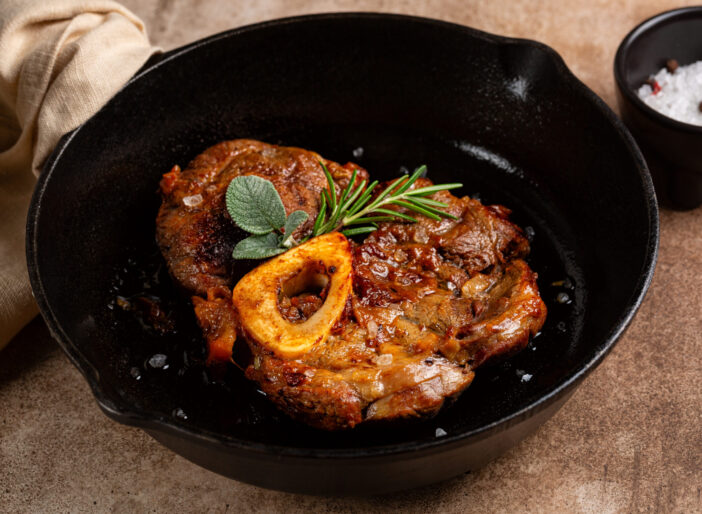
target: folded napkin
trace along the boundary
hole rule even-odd
[[[25,227],[27,210],[33,187],[43,164],[61,137],[81,124],[99,109],[158,49],[150,45],[143,23],[129,11],[117,3],[105,0],[0,0],[0,350],[38,311],[30,290],[25,255]]]

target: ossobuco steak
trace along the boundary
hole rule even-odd
[[[509,221],[509,209],[441,191],[430,197],[449,205],[445,210],[457,218],[437,221],[419,215],[416,223],[399,220],[383,222],[362,241],[350,240],[337,231],[317,237],[265,262],[232,260],[232,248],[246,235],[229,219],[224,195],[232,178],[254,174],[272,181],[288,213],[302,209],[310,216],[294,235],[299,240],[309,234],[319,209],[321,190],[328,186],[320,162],[328,167],[339,195],[357,170],[356,183],[368,178],[367,171],[351,163],[342,166],[304,149],[272,145],[252,140],[235,140],[219,143],[197,156],[184,171],[176,165],[161,181],[162,204],[157,219],[157,240],[173,278],[192,299],[195,313],[206,340],[211,363],[230,361],[234,344],[247,344],[245,373],[285,414],[315,427],[330,430],[350,428],[362,422],[430,416],[438,412],[447,399],[456,398],[473,380],[475,369],[487,361],[521,350],[545,322],[546,308],[538,293],[537,276],[524,260],[530,249],[521,229]],[[432,185],[430,180],[421,178],[412,187]]]

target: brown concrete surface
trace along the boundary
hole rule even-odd
[[[702,337],[702,208],[687,213],[662,211],[660,257],[653,285],[630,329],[600,367],[588,377],[564,408],[527,440],[480,471],[428,488],[382,497],[347,499],[307,497],[269,491],[232,481],[198,467],[160,446],[142,431],[113,423],[100,412],[84,380],[52,341],[42,321],[36,319],[0,355],[0,512],[366,512],[370,511],[435,512],[569,512],[597,513],[624,512],[702,512],[702,396],[700,392]],[[553,46],[577,75],[613,106],[612,60],[619,41],[638,21],[663,10],[681,5],[665,0],[619,1],[529,1],[338,1],[124,0],[147,23],[153,42],[168,49],[228,28],[287,15],[327,11],[360,10],[409,13],[453,21],[500,34],[532,38]]]

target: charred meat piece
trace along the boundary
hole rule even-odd
[[[222,285],[230,289],[238,279],[260,262],[233,262],[231,256],[235,244],[247,235],[233,224],[226,209],[225,202],[226,189],[233,178],[244,175],[256,175],[271,181],[280,195],[287,213],[297,210],[305,210],[310,217],[298,230],[297,235],[310,232],[319,207],[320,191],[328,185],[319,162],[325,163],[335,180],[339,193],[346,187],[354,169],[358,169],[357,182],[368,178],[366,171],[350,163],[344,166],[324,159],[316,153],[298,148],[282,147],[251,140],[242,139],[219,143],[196,157],[184,171],[176,166],[161,179],[162,204],[157,217],[156,238],[174,280],[188,293],[206,297],[208,289]]]
[[[458,218],[436,221],[420,216],[417,223],[384,222],[360,244],[334,232],[310,240],[254,268],[234,269],[229,254],[240,236],[230,227],[207,226],[208,220],[218,218],[231,224],[224,207],[224,192],[231,178],[252,172],[273,181],[288,211],[306,209],[313,221],[317,213],[319,192],[325,185],[317,154],[250,141],[234,141],[217,145],[198,158],[183,172],[176,170],[166,175],[162,183],[164,202],[158,220],[158,239],[175,280],[194,295],[195,313],[209,343],[211,361],[230,359],[233,342],[248,345],[246,373],[284,413],[315,427],[330,430],[349,428],[363,422],[431,416],[470,385],[477,367],[490,360],[522,349],[545,322],[546,308],[537,291],[536,276],[524,260],[530,248],[520,229],[508,220],[509,210],[500,206],[486,206],[469,198],[458,198],[445,191],[432,196],[449,205],[446,209]],[[340,189],[348,182],[353,168],[322,160],[331,171]],[[185,197],[202,194],[202,204],[188,207]],[[227,255],[220,259],[212,248],[224,248]],[[310,232],[309,222],[299,230],[302,237]],[[414,187],[430,186],[431,182],[422,178]]]

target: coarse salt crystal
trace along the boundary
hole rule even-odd
[[[381,354],[376,360],[377,364],[382,366],[391,364],[393,360],[393,355],[391,354]]]
[[[524,370],[519,370],[519,369],[515,371],[517,372],[516,373],[519,378],[520,376],[521,382],[528,382],[532,379],[533,375],[525,372]]]
[[[183,198],[183,202],[186,206],[190,207],[194,207],[199,205],[203,202],[203,198],[201,194],[194,194],[196,195],[187,196]]]
[[[374,321],[370,320],[367,324],[367,330],[368,334],[371,339],[375,339],[377,337],[378,329],[379,329],[378,324]]]
[[[167,356],[163,354],[155,354],[148,359],[148,363],[152,368],[161,369],[167,369]]]
[[[664,67],[651,78],[661,87],[656,93],[649,83],[642,85],[637,91],[639,98],[650,107],[664,115],[681,122],[702,126],[702,113],[700,106],[702,99],[702,60],[691,64],[678,67],[672,74]]]

